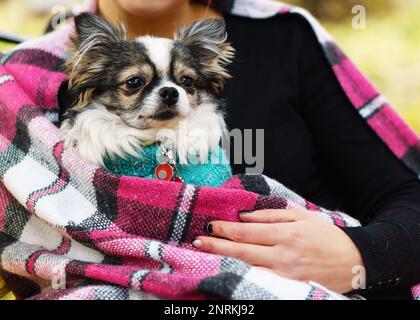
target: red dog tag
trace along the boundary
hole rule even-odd
[[[172,181],[174,177],[174,170],[172,166],[168,164],[161,164],[157,166],[155,170],[155,175],[156,179],[164,181]]]

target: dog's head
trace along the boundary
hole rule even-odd
[[[145,36],[129,41],[123,26],[116,27],[94,14],[81,14],[75,18],[76,33],[72,39],[74,53],[65,65],[69,73],[69,87],[78,98],[75,108],[80,110],[94,102],[99,103],[118,116],[130,126],[140,129],[163,127],[168,122],[184,118],[200,107],[201,102],[210,100],[223,89],[224,81],[230,77],[225,68],[234,58],[234,49],[227,41],[224,20],[203,20],[178,30],[173,40]]]

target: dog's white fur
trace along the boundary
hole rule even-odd
[[[126,154],[139,157],[139,151],[144,146],[152,144],[159,140],[175,145],[180,163],[184,164],[188,163],[188,154],[198,154],[201,162],[205,163],[210,151],[215,149],[219,144],[226,131],[225,119],[216,111],[216,107],[212,102],[201,104],[199,110],[193,111],[184,119],[176,119],[166,122],[159,128],[139,129],[127,125],[121,118],[98,103],[94,103],[76,117],[72,126],[68,121],[64,121],[60,128],[67,148],[76,147],[81,155],[88,160],[98,165],[103,165],[103,159],[106,154],[110,156],[117,155],[123,158]]]

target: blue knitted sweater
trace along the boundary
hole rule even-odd
[[[203,164],[199,164],[198,155],[189,159],[194,164],[176,164],[178,174],[185,183],[201,186],[219,187],[232,177],[232,171],[224,151],[219,147],[208,155],[208,161]],[[157,145],[151,145],[138,150],[139,152],[139,158],[127,154],[124,158],[117,156],[112,158],[108,156],[104,157],[104,163],[107,170],[117,175],[126,176],[133,176],[137,177],[155,179],[155,170],[158,165],[164,162],[162,153]]]

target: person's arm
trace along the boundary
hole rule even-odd
[[[312,30],[307,24],[302,23],[302,54],[300,58],[300,71],[301,113],[313,136],[317,158],[319,165],[342,200],[347,213],[361,220],[364,226],[359,228],[347,228],[343,229],[357,246],[362,255],[366,269],[368,287],[372,290],[378,289],[382,291],[399,287],[406,288],[420,282],[420,207],[420,183],[417,177],[399,160],[392,153],[357,113],[337,81]]]

